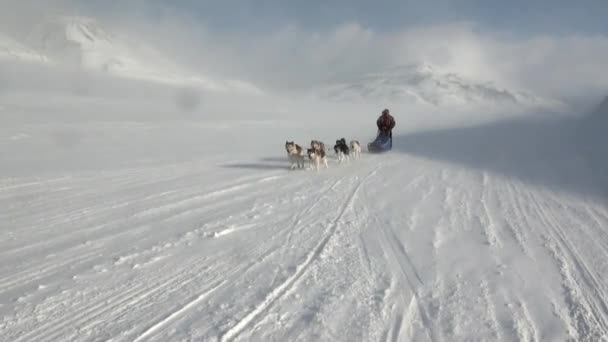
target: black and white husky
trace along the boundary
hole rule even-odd
[[[359,159],[360,155],[361,155],[362,149],[360,144],[359,141],[355,140],[352,140],[350,143],[351,152],[352,154],[354,159]]]
[[[348,162],[350,153],[350,151],[349,147],[344,138],[341,139],[336,141],[336,143],[334,147],[335,152],[338,157],[338,162],[340,163],[344,162]]]
[[[286,151],[291,164],[290,169],[300,168],[304,168],[305,160],[305,156],[304,149],[300,146],[292,141],[286,141],[285,146]]]
[[[307,150],[307,152],[310,162],[310,168],[314,167],[317,171],[320,169],[320,165],[322,164],[326,167],[324,168],[329,168],[327,159],[326,154],[324,150],[320,148],[311,148]]]

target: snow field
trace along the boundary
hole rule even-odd
[[[193,142],[176,138],[164,140],[182,153],[155,158],[131,159],[131,155],[141,155],[140,148],[125,146],[122,154],[107,145],[112,153],[100,153],[104,167],[100,168],[78,152],[79,144],[71,150],[91,169],[67,165],[32,175],[15,176],[11,170],[24,165],[44,165],[31,154],[10,154],[16,159],[0,183],[1,230],[0,241],[0,311],[2,338],[10,341],[319,340],[369,341],[559,340],[596,341],[607,340],[606,271],[608,267],[608,209],[601,202],[523,182],[515,178],[395,151],[381,155],[364,154],[360,160],[338,166],[333,159],[328,170],[318,172],[290,172],[281,144],[259,137],[259,144],[230,155],[211,143],[201,143],[197,149],[182,150]],[[17,146],[30,146],[25,152],[45,148],[9,138],[17,129],[6,130],[2,153]],[[21,128],[25,141],[39,138],[40,131]],[[123,132],[140,131],[136,124],[122,126]],[[85,150],[100,143],[84,139]],[[173,130],[149,128],[150,135]],[[107,132],[122,141],[111,124]],[[212,127],[202,140],[215,138]],[[253,137],[257,134],[238,128],[241,134]],[[143,136],[132,144],[154,139]]]

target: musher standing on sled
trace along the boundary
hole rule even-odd
[[[390,115],[390,113],[388,109],[384,109],[381,115],[377,120],[377,125],[379,132],[379,133],[384,134],[392,138],[392,130],[395,126],[395,122],[394,118]]]
[[[388,109],[384,109],[381,116],[377,119],[376,123],[378,128],[378,133],[374,142],[368,144],[368,151],[373,153],[378,152],[382,152],[387,151],[392,149],[392,130],[395,126],[395,120],[390,114]]]

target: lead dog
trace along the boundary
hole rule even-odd
[[[314,164],[316,170],[319,171],[321,163],[326,167],[324,168],[329,168],[327,159],[326,154],[324,150],[319,148],[311,148],[307,150],[307,152],[310,162],[310,168],[312,168]]]
[[[360,144],[359,141],[355,140],[352,140],[350,143],[351,151],[354,159],[359,159],[362,149]]]
[[[286,141],[285,146],[286,151],[291,164],[290,169],[292,170],[296,168],[304,168],[305,161],[304,163],[305,158],[304,149],[300,146],[292,141]]]

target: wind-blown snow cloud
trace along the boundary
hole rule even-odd
[[[515,86],[554,96],[593,92],[605,92],[608,86],[608,36],[600,34],[572,33],[566,35],[536,34],[525,37],[510,35],[485,29],[472,22],[450,23],[431,26],[408,27],[397,31],[378,31],[355,22],[342,24],[323,30],[306,29],[293,25],[281,27],[271,32],[246,34],[215,32],[200,26],[196,30],[186,27],[173,26],[167,21],[168,27],[157,26],[160,44],[166,46],[184,61],[209,73],[240,75],[271,87],[283,89],[287,87],[310,87],[324,82],[375,71],[395,65],[414,63],[427,63],[445,72],[453,72],[482,81],[491,81],[507,86]]]
[[[137,1],[108,1],[101,3],[82,0],[55,0],[46,2],[1,0],[2,8],[10,8],[19,19],[3,10],[0,20],[13,31],[26,29],[41,15],[48,13],[81,13],[97,17],[111,27],[155,46],[178,64],[194,72],[214,78],[243,80],[272,91],[309,89],[324,84],[398,65],[417,63],[429,64],[442,72],[451,72],[483,82],[490,81],[505,87],[515,87],[546,96],[564,98],[603,94],[608,88],[608,28],[601,16],[608,11],[605,2],[591,0],[576,5],[559,5],[549,1],[538,1],[531,4],[517,0],[490,4],[467,0],[456,5],[452,2],[441,0],[423,4],[413,1],[381,1],[371,5],[367,1],[297,2],[230,0],[221,2],[187,1],[170,2],[157,0]],[[513,10],[527,5],[525,12]]]

